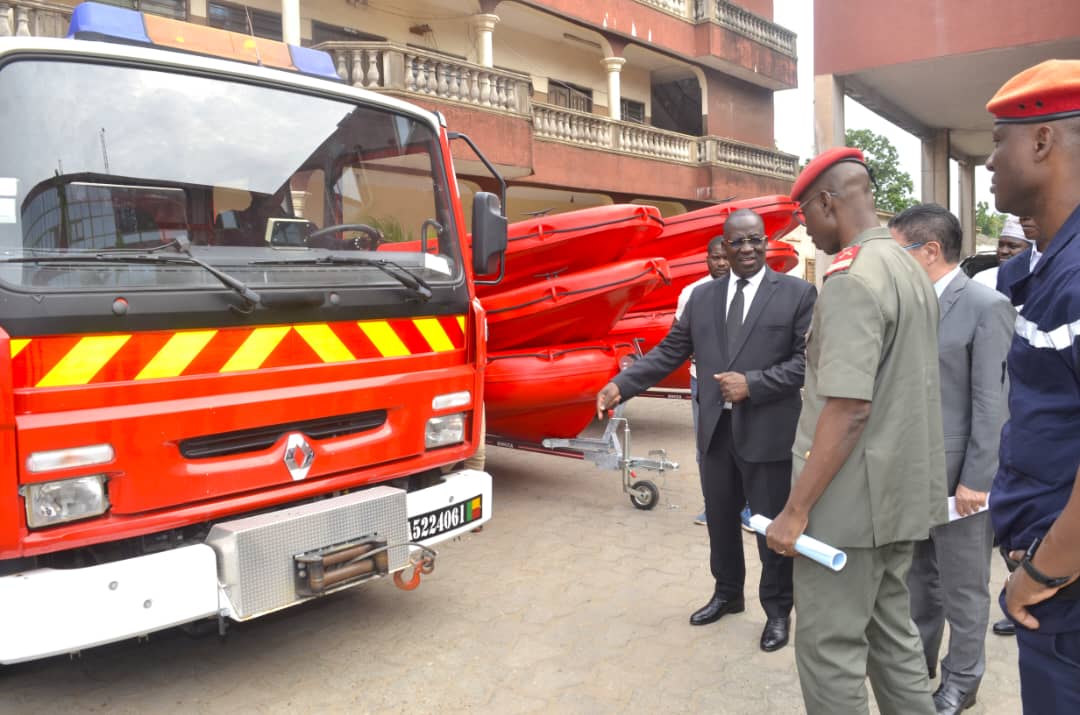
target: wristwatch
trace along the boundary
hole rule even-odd
[[[1042,540],[1041,538],[1036,538],[1029,547],[1019,563],[1030,577],[1038,583],[1049,588],[1059,588],[1069,581],[1069,577],[1051,577],[1047,576],[1041,572],[1033,565],[1032,560]]]

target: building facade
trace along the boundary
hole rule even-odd
[[[148,12],[329,51],[343,80],[358,87],[391,94],[444,114],[451,129],[468,134],[509,182],[507,216],[513,222],[535,212],[559,212],[585,206],[634,201],[656,204],[668,216],[721,200],[787,192],[797,171],[797,157],[775,150],[773,136],[773,92],[796,86],[795,34],[771,21],[773,0],[596,0],[258,0],[244,4],[219,0],[97,0]],[[0,35],[63,36],[74,1],[0,0]],[[455,158],[463,191],[494,190],[494,181],[466,145],[455,142]]]

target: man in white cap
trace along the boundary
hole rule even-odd
[[[998,272],[998,268],[1002,263],[1034,246],[1034,241],[1027,237],[1019,219],[1012,215],[1007,215],[1003,228],[999,237],[996,252],[998,265],[979,272],[972,277],[975,281],[992,288],[996,288]]]

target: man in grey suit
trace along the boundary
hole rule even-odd
[[[725,222],[724,239],[731,275],[700,285],[692,293],[681,316],[661,343],[606,385],[597,397],[597,409],[601,412],[651,387],[694,354],[698,373],[698,442],[701,453],[707,524],[710,541],[710,565],[715,584],[710,602],[690,616],[691,625],[704,625],[745,609],[743,593],[745,569],[739,514],[748,500],[751,510],[771,518],[784,506],[790,489],[791,447],[801,404],[800,391],[804,379],[806,338],[817,290],[806,281],[772,271],[765,264],[766,237],[761,217],[749,210],[735,211]],[[767,618],[759,644],[766,653],[783,647],[788,641],[792,604],[792,558],[767,550],[763,537],[757,536],[758,550],[763,565],[758,594]]]
[[[985,667],[985,640],[990,606],[989,579],[993,536],[988,512],[982,511],[997,468],[1000,431],[1007,416],[1008,387],[1005,369],[1015,318],[1014,308],[1002,294],[968,278],[959,268],[962,232],[959,222],[947,209],[935,204],[922,204],[900,213],[888,223],[894,237],[926,271],[939,297],[939,364],[948,489],[960,518],[932,529],[928,540],[917,543],[908,581],[912,616],[920,632],[930,677],[934,677],[945,621],[950,625],[948,652],[941,662],[941,683],[933,695],[937,713],[957,713],[973,704]]]

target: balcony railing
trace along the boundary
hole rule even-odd
[[[629,122],[618,121],[592,114],[544,104],[533,104],[534,135],[539,139],[674,162],[697,165],[710,164],[791,181],[795,178],[798,169],[797,156],[716,136],[696,137]]]
[[[651,6],[677,16],[688,17],[688,10],[691,3],[687,0],[637,0],[643,4]]]
[[[70,6],[54,3],[25,0],[0,0],[0,37],[15,36],[61,37],[66,34],[72,10]]]
[[[744,143],[721,137],[710,136],[699,139],[705,146],[698,151],[703,157],[703,161],[737,170],[789,180],[793,180],[798,172],[798,157],[775,150]]]
[[[756,41],[792,58],[797,58],[796,33],[753,13],[738,5],[724,0],[715,0],[713,19],[722,26]]]
[[[537,138],[676,162],[693,163],[698,162],[698,138],[630,122],[617,121],[601,116],[549,105],[533,104],[534,133]]]
[[[395,91],[497,111],[521,115],[529,115],[529,75],[477,65],[438,54],[387,42],[325,42],[314,47],[331,53],[340,77],[353,86],[382,91]]]
[[[796,58],[796,34],[791,31],[732,2],[725,0],[635,0],[640,3],[682,18],[689,22],[699,23],[712,21],[728,29],[773,49],[792,58]]]

